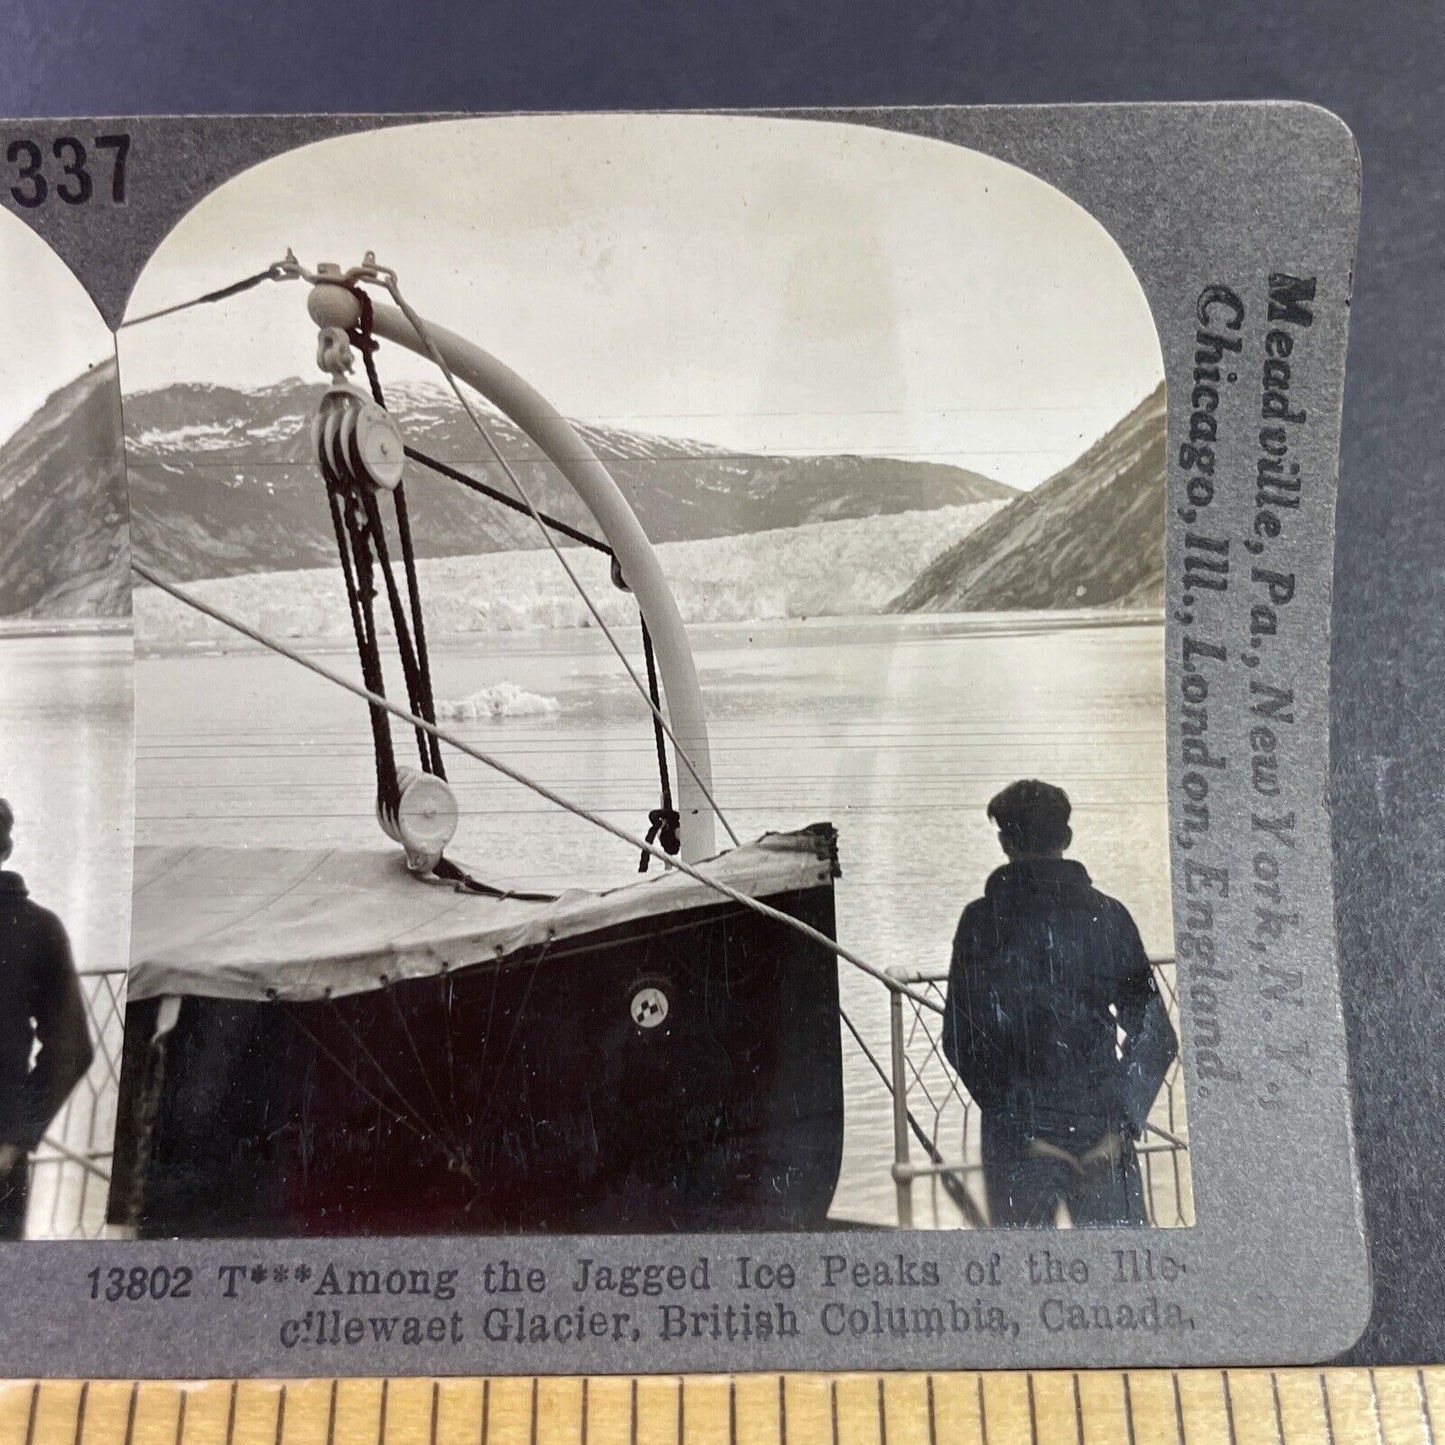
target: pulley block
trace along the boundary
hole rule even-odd
[[[377,817],[382,830],[406,850],[408,868],[415,873],[428,873],[435,867],[455,833],[459,819],[459,808],[454,794],[444,779],[403,766],[397,770],[399,797],[394,810],[378,800]]]
[[[391,414],[353,386],[340,382],[327,389],[311,428],[312,442],[322,469],[343,481],[393,491],[403,479],[405,442]]]

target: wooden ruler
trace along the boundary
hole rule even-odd
[[[57,1381],[0,1383],[0,1445],[619,1445],[855,1445],[901,1445],[964,1442],[968,1445],[1201,1445],[1436,1445],[1435,1420],[1445,1421],[1445,1367],[1435,1368],[1131,1371],[649,1377],[231,1381]]]

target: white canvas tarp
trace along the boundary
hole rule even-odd
[[[402,980],[497,960],[523,949],[635,921],[725,903],[724,895],[675,870],[650,874],[638,882],[601,892],[573,889],[545,902],[489,897],[407,872],[400,851],[262,848],[180,847],[136,850],[129,999],[175,995],[257,1000],[272,998],[307,1000],[358,993]],[[707,874],[757,899],[827,883],[833,872],[828,832],[774,833],[698,865]]]

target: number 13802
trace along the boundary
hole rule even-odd
[[[99,1267],[89,1271],[90,1299],[112,1302],[190,1298],[194,1270],[183,1265],[170,1268],[165,1266],[112,1267],[107,1270]]]

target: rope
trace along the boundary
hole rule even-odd
[[[645,840],[650,844],[658,841],[669,855],[676,855],[680,850],[680,816],[673,805],[664,734],[658,722],[660,693],[654,650],[645,617],[640,620],[649,691],[654,710],[653,727],[660,781],[661,806],[649,813],[649,829]],[[646,873],[651,855],[644,852],[640,855],[639,872]]]
[[[393,620],[393,627],[411,710],[425,717],[430,710],[425,701],[430,689],[422,677],[404,607],[391,564],[388,545],[375,491],[364,482],[357,488],[367,521],[366,535],[375,549],[377,566],[382,575]],[[418,751],[423,770],[445,776],[440,767],[439,752],[425,734],[417,730]]]
[[[385,691],[371,601],[374,596],[369,552],[354,553],[352,533],[353,520],[348,518],[347,498],[338,479],[323,457],[321,467],[330,506],[364,682],[369,691],[379,694]],[[385,710],[373,705],[368,708],[373,736],[378,796],[387,810],[394,811],[399,804],[400,790],[390,725]]]
[[[941,1014],[944,1006],[935,999],[917,993],[817,929],[706,874],[692,864],[669,856],[619,825],[566,798],[499,759],[442,730],[438,726],[403,709],[382,694],[370,690],[196,596],[183,587],[165,579],[132,556],[131,569],[146,582],[263,647],[294,662],[352,694],[423,730],[468,756],[625,843],[647,853],[729,899],[783,925],[818,944],[882,984],[890,991],[907,997],[920,1006]]]
[[[735,846],[740,846],[740,841],[694,764],[670,727],[658,706],[654,705],[627,656],[555,540],[518,475],[501,452],[462,391],[448,363],[433,341],[426,324],[403,298],[394,277],[384,283],[395,302],[413,328],[478,434],[517,491],[548,545],[624,668],[628,676],[673,745],[678,757],[688,769],[703,795]]]
[[[424,617],[403,481],[392,492],[407,586],[410,615],[410,629],[405,619],[390,562],[384,528],[374,492],[363,484],[361,490],[377,555],[385,577],[397,640],[412,710],[435,722],[434,694],[425,635]],[[373,308],[370,296],[358,287],[351,287],[360,307],[360,324],[348,337],[361,352],[373,399],[383,410],[387,407],[375,363],[376,342],[372,333]],[[446,780],[439,745],[423,733],[416,733],[422,769]]]
[[[274,265],[262,271],[225,287],[204,294],[193,299],[141,315],[122,322],[117,330],[124,329],[171,315],[200,305],[216,303],[242,293],[268,280],[283,280],[289,278]]]
[[[399,483],[393,494],[413,622],[421,703],[417,710],[430,720],[435,720],[435,701],[415,556],[404,487],[404,483]],[[438,743],[431,738],[429,749],[432,772],[445,780],[445,773]]]
[[[559,895],[541,892],[502,889],[472,877],[452,861],[442,858],[432,870],[434,875],[446,881],[454,883],[464,891],[498,899],[514,899],[523,901],[554,902]]]

